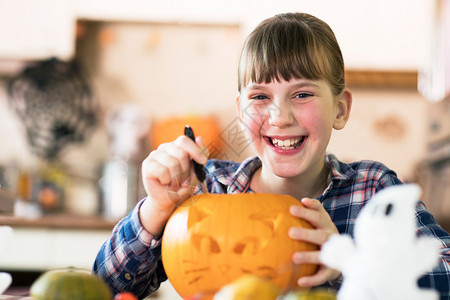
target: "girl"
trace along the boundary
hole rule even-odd
[[[255,155],[240,163],[216,160],[207,160],[206,146],[199,136],[195,142],[182,135],[174,141],[160,146],[145,159],[142,166],[143,181],[148,196],[139,203],[132,212],[117,225],[110,239],[102,246],[94,265],[94,271],[106,281],[115,292],[131,291],[141,298],[156,290],[162,281],[167,279],[161,262],[160,239],[167,220],[177,206],[192,195],[190,186],[197,184],[191,160],[205,165],[208,193],[242,193],[247,192],[288,194],[298,199],[304,205],[291,207],[291,213],[310,222],[315,229],[291,228],[289,234],[291,238],[321,245],[334,233],[352,233],[355,218],[366,202],[378,191],[388,186],[401,184],[395,173],[383,165],[372,160],[345,164],[326,151],[332,131],[343,129],[348,119],[352,102],[352,94],[345,86],[344,65],[342,55],[334,34],[328,25],[320,19],[304,13],[288,13],[275,16],[262,22],[248,37],[242,50],[238,73],[238,94],[236,104],[242,128]],[[420,285],[436,287],[446,298],[449,290],[449,236],[434,220],[421,202],[417,205],[418,231],[422,234],[432,235],[442,243],[442,260],[439,266],[420,281]],[[326,284],[338,289],[341,279],[338,272],[322,265],[316,274],[298,279],[298,286],[309,287]],[[319,258],[320,251],[294,253],[292,259],[294,263],[320,263]],[[201,192],[201,188],[197,186],[196,193]]]

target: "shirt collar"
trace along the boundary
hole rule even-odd
[[[219,182],[227,187],[227,193],[241,193],[245,192],[249,189],[251,177],[257,169],[261,167],[262,163],[260,159],[256,156],[251,156],[243,161],[231,177],[224,176],[217,179]],[[328,153],[325,157],[325,163],[329,167],[330,177],[330,183],[334,181],[347,180],[354,178],[358,174],[350,165],[340,162],[335,155]]]
[[[336,156],[328,152],[325,158],[325,163],[329,169],[329,178],[328,182],[327,187],[324,191],[321,196],[318,197],[318,200],[322,202],[333,189],[334,185],[339,181],[344,181],[349,180],[357,176],[358,172],[355,170],[348,164],[343,163],[338,160]]]
[[[350,165],[343,163],[338,160],[336,156],[330,153],[326,153],[328,154],[325,157],[325,163],[328,167],[330,172],[330,177],[331,181],[346,180],[353,179],[356,175],[357,177],[358,172],[351,167]]]
[[[238,168],[231,177],[226,177],[218,178],[219,182],[227,186],[227,193],[244,193],[249,189],[251,177],[257,169],[261,167],[262,163],[260,159],[256,156],[251,156],[243,161]]]

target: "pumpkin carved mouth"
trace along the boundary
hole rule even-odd
[[[261,266],[254,270],[250,270],[243,268],[241,268],[242,273],[245,274],[256,274],[261,277],[266,279],[271,280],[277,277],[277,271],[273,268],[269,266]]]

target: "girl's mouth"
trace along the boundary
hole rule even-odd
[[[275,147],[276,148],[286,150],[290,150],[299,148],[302,144],[306,137],[304,136],[300,136],[302,137],[289,138],[283,139],[267,137],[267,139],[271,145]]]

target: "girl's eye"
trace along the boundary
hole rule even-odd
[[[300,94],[296,94],[295,97],[296,98],[304,99],[312,96],[312,94],[308,93],[298,93]]]
[[[268,97],[264,95],[260,94],[258,95],[252,96],[251,99],[256,100],[264,100],[268,99]]]

